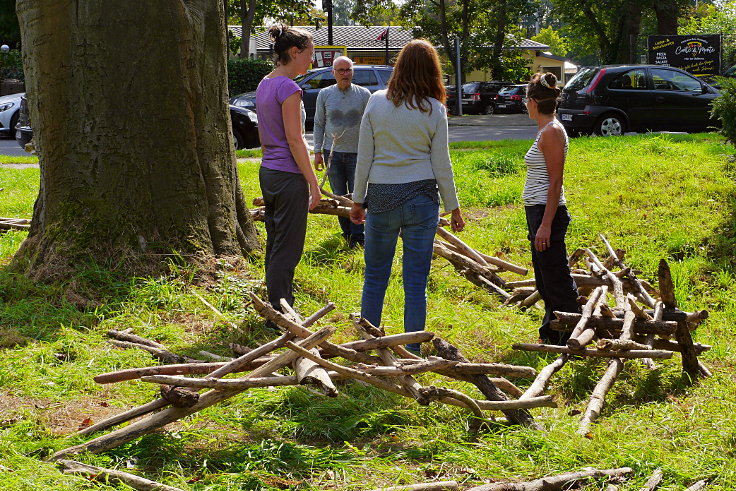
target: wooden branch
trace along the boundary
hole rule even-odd
[[[234,323],[225,317],[225,315],[214,306],[210,303],[201,295],[195,291],[191,290],[192,294],[198,298],[202,303],[215,313],[217,317],[226,323],[232,328],[237,331],[243,333],[242,329]]]
[[[407,364],[402,364],[394,367],[359,364],[355,365],[354,368],[373,375],[393,377],[392,376],[414,375],[431,371],[435,371],[445,369],[455,365],[459,362],[436,357],[432,357],[419,363]]]
[[[540,300],[542,299],[541,294],[538,290],[535,290],[535,292],[519,303],[523,307],[530,307],[535,304]]]
[[[154,431],[184,417],[225,400],[242,391],[239,390],[227,391],[211,390],[201,395],[196,405],[189,408],[177,408],[171,407],[127,426],[82,444],[60,450],[51,456],[48,460],[57,460],[71,454],[75,454],[86,450],[95,453],[103,452]],[[250,372],[245,378],[254,378],[269,374],[291,363],[296,356],[292,350],[279,355],[264,365]],[[334,328],[325,328],[301,341],[300,345],[306,349],[310,349],[326,339],[334,332]]]
[[[661,481],[663,477],[663,472],[661,468],[657,468],[653,473],[651,477],[646,482],[644,487],[640,488],[640,491],[652,491],[657,488]]]
[[[678,321],[675,333],[675,337],[681,349],[680,348],[683,369],[690,377],[694,382],[701,373],[699,362],[690,331],[685,321]]]
[[[528,275],[529,269],[522,267],[501,259],[495,256],[491,256],[478,251],[478,253],[486,262],[499,268],[504,270],[518,274],[524,276]]]
[[[596,307],[601,300],[605,300],[607,287],[602,286],[596,288],[590,296],[582,310],[580,318],[573,330],[566,344],[571,349],[580,349],[589,343],[595,333],[594,329],[588,329],[587,326]]]
[[[286,299],[281,298],[279,302],[281,309],[282,313],[289,318],[294,322],[298,324],[303,324],[303,320],[299,314],[293,309]]]
[[[569,357],[567,354],[562,354],[552,363],[543,368],[532,384],[518,400],[525,400],[536,397],[542,394],[551,376],[564,366]]]
[[[197,352],[199,356],[218,362],[229,362],[234,359],[231,357],[227,357],[215,354],[204,350],[201,350]]]
[[[529,351],[570,354],[587,357],[620,358],[634,359],[647,357],[661,359],[668,359],[674,354],[670,351],[656,350],[638,350],[616,351],[603,351],[595,349],[589,349],[573,350],[567,347],[552,345],[524,343],[516,343],[512,345],[513,349]]]
[[[215,362],[213,363],[203,363],[181,364],[165,365],[128,369],[101,374],[94,377],[94,381],[101,384],[105,384],[137,379],[150,375],[174,375],[197,374],[208,374],[226,365],[226,362]],[[238,371],[247,371],[261,366],[272,359],[269,357],[260,357],[242,366]]]
[[[634,272],[627,268],[623,262],[623,252],[615,251],[603,235],[599,234],[611,257],[618,266],[623,270],[627,270],[625,274],[635,281],[638,288],[638,293],[642,298],[645,304],[652,308],[653,308],[656,302],[649,294],[643,286],[638,280],[635,275]]]
[[[659,263],[658,272],[660,295],[666,309],[673,309],[677,307],[677,303],[674,292],[674,287],[669,266],[665,259],[661,259]]]
[[[158,399],[143,405],[134,408],[106,419],[97,423],[80,430],[75,434],[77,436],[90,434],[110,428],[116,425],[136,418],[152,412],[167,406],[169,402],[161,398]]]
[[[488,268],[467,256],[453,251],[448,248],[440,241],[435,239],[433,248],[434,254],[446,259],[460,272],[476,285],[483,287],[494,293],[498,294],[504,298],[508,298],[510,294],[504,290],[505,282]]]
[[[227,390],[257,388],[272,386],[290,386],[300,384],[295,376],[283,376],[279,375],[246,379],[223,379],[193,378],[178,376],[158,375],[140,377],[142,382],[175,385],[183,387],[222,389]]]
[[[358,351],[366,351],[384,348],[390,348],[399,345],[414,343],[420,343],[430,341],[434,337],[434,333],[427,331],[418,331],[373,338],[368,340],[361,340],[344,343],[340,345],[344,348],[352,349]]]
[[[255,294],[251,292],[251,297],[255,310],[263,317],[275,323],[286,330],[301,338],[305,338],[313,334],[307,328],[293,322],[274,309],[271,305],[263,301]],[[338,356],[354,362],[358,362],[370,364],[381,364],[380,358],[337,345],[325,340],[320,347],[330,356]]]
[[[295,360],[293,364],[297,379],[301,385],[307,384],[316,386],[323,394],[329,397],[336,397],[338,392],[330,377],[325,369],[312,360],[301,357]],[[317,349],[312,349],[309,351],[316,356],[319,356]]]
[[[597,341],[596,348],[600,350],[608,351],[613,350],[650,350],[653,348],[646,344],[639,343],[635,341],[631,340],[609,339],[604,338]]]
[[[452,491],[460,489],[456,481],[439,481],[441,482],[421,483],[406,485],[376,488],[372,491],[444,491],[442,490]]]
[[[303,327],[307,328],[314,324],[328,313],[335,309],[335,304],[329,301],[325,306],[321,308],[306,319],[304,321],[302,324]]]
[[[636,319],[634,323],[634,332],[644,334],[673,335],[677,327],[677,322],[665,320],[663,321],[648,321],[641,319]],[[623,318],[612,318],[592,316],[587,325],[593,327],[613,331],[620,331],[624,324]],[[577,324],[581,318],[581,314],[555,311],[554,313],[559,323],[568,326],[573,326]]]
[[[93,480],[103,482],[109,480],[119,481],[137,490],[146,491],[183,491],[182,489],[166,485],[125,472],[119,470],[103,468],[86,464],[72,460],[59,460],[58,463],[65,474],[83,474],[89,476]]]
[[[684,491],[700,491],[706,488],[707,486],[707,481],[703,480],[701,480],[685,489]]]
[[[137,344],[145,345],[161,349],[165,349],[164,345],[156,341],[141,337],[127,332],[111,329],[107,331],[107,335],[111,337],[120,341],[125,341]]]
[[[432,386],[426,386],[419,389],[422,397],[429,401],[436,400],[441,400],[450,398],[458,400],[466,405],[477,419],[483,419],[483,414],[479,406],[475,400],[463,393],[457,390]]]
[[[488,267],[488,264],[482,256],[479,253],[453,234],[443,228],[438,226],[437,229],[437,234],[448,242],[456,246],[462,253],[482,266]]]
[[[143,344],[140,344],[127,341],[121,341],[114,339],[108,341],[109,343],[117,347],[129,349],[134,348],[140,349],[148,352],[155,358],[168,363],[180,364],[181,363],[198,363],[203,361],[201,360],[197,360],[184,356],[175,354],[165,349]]]
[[[606,277],[612,284],[612,291],[617,307],[623,308],[625,303],[625,295],[622,283],[618,277],[605,268],[595,255],[590,249],[586,249],[586,253],[594,264],[603,272]]]
[[[599,478],[607,476],[620,476],[626,474],[632,473],[633,469],[625,467],[617,469],[598,470],[589,468],[580,472],[569,473],[546,477],[532,481],[516,483],[493,483],[471,488],[465,491],[555,491],[565,489],[574,482],[589,478]]]
[[[507,377],[524,378],[531,378],[536,376],[537,372],[534,368],[525,366],[519,366],[497,363],[459,363],[451,368],[438,370],[438,373],[456,378],[463,378],[469,375],[477,375],[482,374],[495,375]]]
[[[466,380],[476,386],[487,399],[493,401],[505,401],[509,399],[506,396],[487,376],[478,374],[479,375],[469,375]],[[440,338],[434,338],[433,343],[439,355],[444,358],[450,360],[467,363],[468,361],[455,346]],[[516,424],[539,430],[543,428],[537,423],[529,412],[524,410],[512,410],[503,412],[508,420]]]

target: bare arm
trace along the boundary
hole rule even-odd
[[[534,247],[540,252],[547,249],[550,245],[551,227],[553,220],[558,208],[563,182],[564,160],[565,160],[564,147],[565,142],[563,130],[551,124],[543,133],[538,142],[538,146],[544,156],[549,177],[549,184],[545,209],[542,221],[536,233]]]
[[[310,210],[316,207],[320,199],[320,192],[317,178],[310,161],[307,143],[302,134],[301,117],[301,96],[299,92],[295,92],[286,99],[282,104],[282,114],[284,125],[286,138],[290,148],[291,153],[310,187],[310,197],[309,208]]]

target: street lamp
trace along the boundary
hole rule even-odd
[[[4,44],[1,46],[0,47],[0,52],[2,52],[4,54],[9,52],[10,51],[10,47],[8,45]]]

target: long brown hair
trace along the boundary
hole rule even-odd
[[[418,109],[423,112],[427,112],[431,114],[432,108],[427,98],[432,97],[444,104],[446,97],[445,89],[442,80],[442,72],[438,54],[431,44],[423,39],[415,39],[406,44],[399,53],[393,72],[388,84],[387,97],[397,107],[404,103],[408,109]]]

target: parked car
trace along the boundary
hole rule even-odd
[[[582,68],[564,87],[557,113],[560,120],[570,134],[591,133],[607,136],[620,135],[627,131],[702,131],[717,123],[710,116],[712,101],[721,94],[714,88],[690,74],[677,68],[658,65],[617,65],[609,66]]]
[[[24,92],[0,97],[0,134],[8,137],[12,137],[14,128],[18,120],[21,101],[21,97],[25,95]]]
[[[293,80],[303,89],[303,100],[306,113],[306,123],[310,128],[313,124],[317,97],[320,90],[336,83],[331,67],[325,67],[310,70],[305,74],[297,77]],[[365,87],[372,93],[386,88],[393,69],[389,66],[377,65],[354,65],[353,83]],[[255,90],[232,97],[229,102],[236,106],[256,111]]]
[[[493,114],[495,111],[495,98],[499,91],[505,87],[512,85],[510,82],[492,81],[486,82],[469,82],[462,85],[462,110],[464,114]],[[450,113],[455,113],[457,94],[454,86],[447,91],[447,106]]]
[[[258,122],[256,113],[250,110],[230,105],[229,108],[231,119],[234,144],[236,149],[260,147],[260,142],[258,131]],[[18,144],[23,148],[29,143],[33,136],[33,132],[30,122],[25,94],[23,94],[20,104],[17,123],[15,126],[15,138]]]
[[[523,113],[527,111],[524,99],[526,96],[526,84],[517,84],[505,87],[499,91],[495,98],[495,104],[496,112],[513,113]]]

